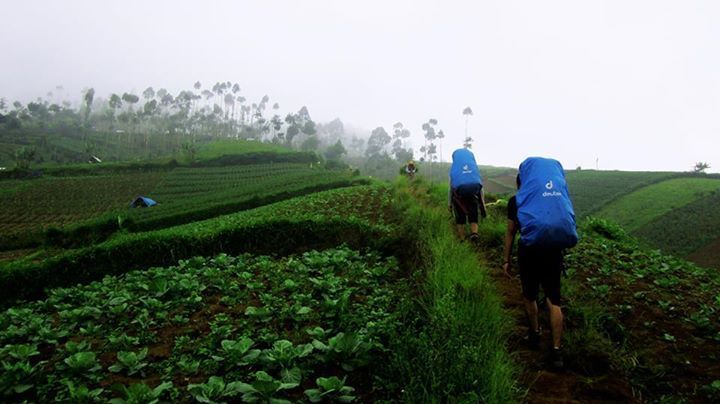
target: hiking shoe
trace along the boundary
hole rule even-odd
[[[554,348],[552,349],[551,358],[551,362],[553,367],[557,370],[562,370],[564,367],[564,362],[561,348]]]
[[[470,241],[475,244],[478,244],[480,239],[478,233],[472,233],[470,236]]]
[[[527,339],[528,345],[531,349],[535,350],[539,350],[540,348],[540,344],[541,334],[542,332],[540,327],[538,330],[528,330],[528,335]]]

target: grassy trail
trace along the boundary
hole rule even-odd
[[[425,323],[416,333],[401,344],[410,350],[402,356],[406,369],[400,369],[401,373],[413,375],[410,379],[403,382],[407,393],[403,400],[410,402],[472,402],[505,403],[517,402],[516,368],[505,347],[509,319],[502,310],[499,297],[490,280],[485,266],[474,253],[470,245],[457,242],[448,221],[448,213],[443,202],[448,193],[418,180],[411,183],[401,182],[400,189],[409,207],[407,211],[408,223],[411,223],[422,256],[418,260],[419,268],[423,274],[420,299],[424,312]]]
[[[521,286],[516,267],[512,270],[514,277],[509,279],[501,270],[503,260],[502,253],[502,239],[505,229],[505,221],[504,212],[492,209],[488,218],[483,220],[480,225],[481,245],[477,250],[478,259],[489,273],[489,277],[500,298],[506,317],[510,318],[509,333],[506,342],[506,348],[519,368],[518,383],[525,392],[521,402],[534,403],[633,403],[638,402],[633,396],[632,388],[626,379],[615,375],[608,369],[603,374],[589,375],[579,370],[578,362],[592,361],[594,358],[576,358],[565,356],[566,369],[562,371],[553,371],[549,365],[548,354],[551,348],[551,337],[548,313],[544,305],[540,305],[540,323],[543,330],[540,350],[532,350],[527,343],[527,322],[521,290]],[[564,339],[572,332],[573,326],[569,325],[566,316],[566,333]]]

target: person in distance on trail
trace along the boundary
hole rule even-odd
[[[408,177],[412,179],[417,171],[417,169],[413,160],[410,160],[404,168],[404,172]]]
[[[528,342],[534,349],[539,349],[541,331],[538,320],[538,310],[537,299],[540,285],[542,286],[549,313],[553,347],[551,355],[552,365],[557,369],[563,368],[564,364],[561,349],[561,343],[563,328],[563,314],[561,308],[561,273],[564,267],[563,258],[564,250],[575,245],[578,240],[574,212],[568,192],[563,169],[557,160],[532,157],[527,159],[521,164],[516,180],[518,191],[508,202],[507,227],[505,238],[503,272],[510,278],[510,271],[512,247],[515,235],[519,231],[521,236],[518,248],[518,259],[524,304],[529,323]]]
[[[455,215],[457,232],[460,240],[465,240],[465,224],[469,221],[471,231],[470,240],[476,243],[479,239],[478,232],[478,208],[483,218],[487,216],[482,182],[478,167],[473,153],[469,149],[462,148],[454,151],[452,155],[452,162],[449,174],[448,210]]]

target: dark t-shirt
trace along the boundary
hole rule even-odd
[[[507,218],[517,223],[518,223],[518,213],[516,197],[514,196],[509,199],[507,207]]]

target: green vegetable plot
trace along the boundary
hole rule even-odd
[[[570,193],[576,213],[578,218],[592,214],[615,199],[642,187],[678,175],[677,173],[661,172],[638,172],[604,171],[585,170],[581,171],[567,171],[566,176]]]
[[[170,173],[152,196],[160,203],[152,208],[140,209],[126,209],[108,214],[77,225],[48,231],[46,239],[49,244],[66,247],[82,246],[102,241],[117,231],[123,229],[135,232],[158,229],[210,218],[243,210],[250,209],[294,197],[325,190],[368,182],[363,179],[352,179],[348,173],[338,172],[296,164],[270,164],[237,167],[192,169],[181,168]]]
[[[342,248],[312,252],[279,260],[264,256],[241,255],[236,257],[221,255],[211,259],[197,258],[181,261],[177,266],[132,272],[83,286],[53,290],[46,300],[22,305],[0,313],[0,394],[8,401],[54,401],[151,402],[158,400],[211,402],[366,401],[381,398],[388,393],[387,385],[370,377],[369,365],[382,368],[388,334],[400,323],[392,308],[399,302],[391,280],[398,269],[395,260]]]
[[[632,232],[655,219],[673,210],[684,206],[720,188],[720,180],[711,178],[676,178],[645,187],[611,202],[598,212],[598,216],[611,220],[619,224],[628,231]]]

